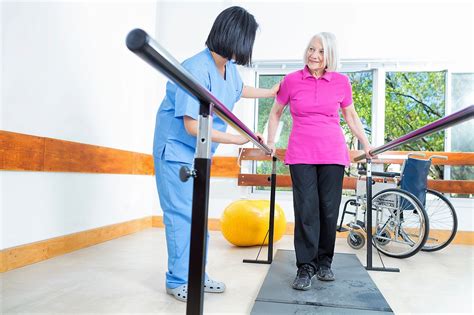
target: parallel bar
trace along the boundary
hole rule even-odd
[[[154,68],[161,72],[180,87],[187,91],[190,95],[197,98],[201,103],[208,104],[214,104],[214,110],[218,116],[251,141],[259,148],[269,155],[272,151],[264,144],[260,143],[259,138],[224,105],[211,93],[205,88],[173,57],[162,47],[156,42],[144,31],[140,29],[135,29],[130,32],[127,37],[126,42],[127,47],[133,52],[140,57]]]
[[[401,137],[391,141],[385,144],[370,151],[370,155],[377,155],[406,143],[410,142],[428,135],[433,133],[439,131],[468,120],[472,119],[474,116],[474,104],[456,112],[418,129],[411,132]],[[355,162],[365,159],[365,154],[361,154],[354,159]]]
[[[203,314],[203,291],[205,263],[209,193],[209,186],[211,159],[210,148],[211,140],[210,133],[212,126],[212,120],[210,116],[214,112],[225,121],[267,154],[273,153],[266,145],[260,143],[260,139],[214,96],[205,88],[176,60],[144,31],[140,29],[134,29],[127,35],[126,44],[129,49],[153,67],[164,74],[172,81],[200,102],[200,110],[196,150],[196,157],[194,161],[195,170],[191,172],[195,177],[193,187],[193,196],[189,266],[187,308],[187,314]]]

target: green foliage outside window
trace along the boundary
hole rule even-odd
[[[445,84],[446,72],[388,72],[386,75],[386,99],[385,122],[385,142],[391,141],[428,124],[445,116]],[[444,151],[444,130],[408,143],[397,148],[396,150],[405,151]],[[431,168],[431,177],[438,179],[443,179],[443,166],[436,165]]]
[[[452,74],[451,87],[451,100],[452,112],[460,110],[470,105],[474,104],[474,73],[458,73],[456,74]],[[455,126],[451,130],[451,152],[474,152],[474,142],[471,135],[474,128],[474,119]],[[451,179],[456,180],[474,180],[474,166],[451,166]],[[457,195],[452,194],[452,196],[461,197],[472,197],[472,195],[461,194]]]

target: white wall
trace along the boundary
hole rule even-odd
[[[202,50],[208,33],[217,14],[229,5],[242,5],[254,14],[261,27],[254,48],[254,59],[299,59],[310,36],[316,32],[326,30],[336,33],[341,44],[343,58],[394,58],[445,61],[465,71],[473,71],[473,4],[469,1],[399,1],[395,2],[337,1],[274,2],[270,1],[221,1],[207,2],[192,1],[124,2],[105,1],[63,2],[4,2],[0,8],[1,59],[0,74],[1,129],[147,153],[151,153],[155,114],[164,93],[165,78],[127,50],[124,43],[127,32],[136,27],[143,28],[180,61]],[[4,248],[154,214],[161,215],[153,176],[20,172],[0,172],[0,192],[3,222],[0,235]],[[237,187],[235,179],[213,178],[211,184],[210,217],[218,218],[227,204],[242,197],[268,198],[268,193],[249,195],[249,188]],[[253,126],[253,101],[240,101],[234,112],[249,126]],[[293,221],[291,194],[278,193],[277,200],[286,211],[288,220]],[[222,145],[217,155],[236,155],[236,146]],[[246,85],[254,85],[253,71],[240,69]],[[464,221],[472,231],[472,214],[470,210]]]
[[[410,59],[437,61],[444,61],[462,70],[474,69],[474,26],[473,15],[474,5],[472,1],[309,1],[292,3],[282,2],[277,3],[236,1],[254,14],[261,26],[261,35],[255,43],[255,59],[300,59],[307,43],[312,35],[321,31],[329,31],[335,33],[340,44],[341,58],[377,58]]]
[[[154,119],[157,103],[157,76],[146,64],[130,52],[125,45],[125,37],[132,28],[139,27],[150,30],[152,36],[155,25],[156,3],[150,1],[146,2],[11,2],[2,3],[1,19],[2,51],[2,129],[11,131],[147,153],[151,153]],[[76,174],[71,173],[1,172],[2,198],[1,202],[4,222],[1,231],[4,241],[1,249],[97,227],[151,215],[151,209],[158,207],[153,176]]]
[[[3,27],[3,23],[0,22],[0,131],[3,129],[3,86],[2,84],[3,74],[2,67],[3,69],[3,62],[1,62],[3,59],[3,33],[2,31]],[[0,249],[4,248],[3,243],[3,232],[4,228],[3,217],[4,210],[3,197],[3,172],[0,171]],[[0,17],[2,17],[3,6],[3,2],[0,1]]]

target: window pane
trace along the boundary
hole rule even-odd
[[[354,105],[369,139],[371,142],[371,125],[372,119],[371,115],[372,99],[373,72],[364,71],[360,72],[345,73],[349,78],[352,86],[352,90]],[[343,119],[341,114],[341,125],[344,131],[345,137],[350,150],[357,150],[356,142],[357,138],[353,136],[348,126]]]
[[[258,100],[258,124],[257,129],[259,133],[266,135],[269,114],[273,105],[274,98],[262,98]],[[282,116],[279,129],[275,139],[277,148],[286,148],[292,124],[291,117],[287,108],[285,110]],[[263,88],[270,88],[283,79],[284,75],[260,75],[258,87]],[[271,174],[272,163],[268,161],[257,161],[256,166],[257,174]],[[289,168],[285,166],[281,161],[277,161],[277,174],[289,174]],[[277,190],[291,190],[291,188],[285,188],[277,187]],[[257,189],[269,189],[269,187],[257,187]]]
[[[452,74],[451,78],[452,88],[451,98],[452,112],[457,111],[474,104],[474,73],[464,73],[462,74]],[[451,151],[456,152],[474,152],[474,142],[472,141],[472,137],[466,136],[472,134],[472,130],[474,130],[474,121],[470,120],[459,125],[455,126],[451,129]],[[451,179],[456,180],[474,180],[474,166],[451,166]],[[465,195],[461,197],[470,197]]]
[[[426,125],[445,116],[445,82],[446,72],[387,72],[386,77],[386,100],[385,123],[385,141],[388,142]],[[408,143],[397,148],[397,150],[406,151],[444,151],[444,131],[442,132],[437,132],[426,137]],[[443,179],[443,166],[433,166],[431,172],[431,176],[436,179]]]
[[[355,108],[360,118],[366,134],[370,143],[371,139],[372,105],[373,83],[373,71],[364,71],[360,72],[344,73],[349,77],[352,87],[353,100]],[[341,115],[341,123],[349,149],[350,150],[357,150],[358,148],[357,142],[358,142],[357,138],[352,134],[348,126]],[[345,176],[356,176],[357,172],[357,164],[351,164],[349,168],[345,168]]]

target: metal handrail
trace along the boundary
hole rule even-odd
[[[126,39],[126,44],[128,48],[153,67],[161,72],[179,86],[187,91],[190,95],[195,97],[199,100],[201,104],[213,104],[213,110],[219,117],[225,121],[236,130],[246,137],[267,154],[271,154],[271,149],[267,146],[259,142],[259,138],[210,92],[197,81],[177,60],[155,41],[144,31],[140,29],[135,29],[130,32]]]
[[[423,137],[438,131],[442,130],[470,119],[474,117],[474,105],[470,105],[470,106],[435,121],[425,126],[408,133],[403,136],[393,140],[383,145],[369,151],[369,153],[373,156],[377,155],[394,148],[406,143]],[[361,154],[354,159],[355,162],[362,160],[366,158],[366,154]]]

